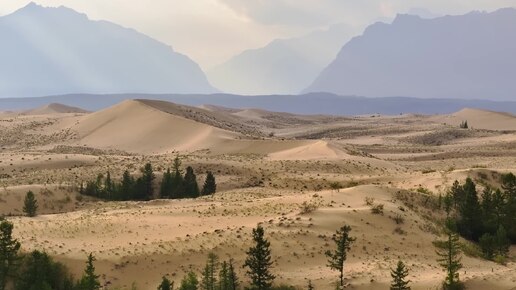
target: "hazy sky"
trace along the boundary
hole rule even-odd
[[[66,6],[87,14],[92,19],[108,20],[124,26],[133,28],[170,45],[177,51],[186,54],[206,69],[223,62],[232,56],[246,49],[261,47],[273,39],[299,36],[316,29],[325,28],[334,23],[346,23],[360,28],[379,19],[394,17],[398,13],[405,13],[415,8],[424,9],[440,15],[465,13],[474,10],[493,10],[503,7],[516,7],[516,0],[394,0],[390,1],[380,0],[34,0],[44,6]],[[0,0],[0,15],[8,14],[30,2],[26,0]]]

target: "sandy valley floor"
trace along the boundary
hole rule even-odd
[[[97,268],[105,285],[128,287],[134,282],[143,290],[156,289],[162,276],[167,275],[177,283],[190,268],[200,272],[208,252],[213,251],[223,259],[231,257],[241,266],[250,243],[251,229],[261,222],[271,242],[278,281],[302,287],[311,279],[318,289],[330,289],[338,274],[326,268],[325,250],[330,249],[331,234],[344,223],[352,226],[352,235],[357,238],[346,264],[346,274],[352,289],[385,289],[390,281],[389,269],[401,258],[409,266],[414,289],[437,289],[443,277],[432,242],[440,238],[441,231],[436,222],[442,213],[427,205],[423,189],[433,197],[445,193],[454,180],[462,181],[469,176],[481,183],[497,185],[499,173],[516,172],[516,117],[508,114],[469,109],[445,116],[400,115],[396,116],[302,116],[251,109],[241,110],[207,106],[195,108],[148,100],[131,100],[99,112],[90,113],[64,106],[52,105],[26,112],[0,112],[0,211],[15,224],[15,236],[22,242],[24,251],[43,249],[70,266],[77,275],[81,273],[87,253],[92,251],[98,259]],[[78,196],[78,184],[109,170],[113,176],[120,176],[126,168],[135,173],[147,162],[152,162],[159,177],[179,153],[185,165],[193,166],[201,183],[207,170],[214,171],[219,189],[215,196],[189,200],[158,200],[147,202],[105,202]],[[506,267],[476,257],[464,256],[461,277],[471,289],[516,289],[516,248]],[[40,215],[35,218],[21,217],[23,198],[27,190],[33,190],[40,203]],[[384,215],[374,215],[364,201],[367,196],[385,205]],[[315,211],[303,214],[300,209],[303,202],[318,205]],[[466,119],[471,129],[459,129],[457,125]],[[397,225],[392,218],[402,215],[405,223]],[[331,189],[331,183],[339,182],[339,190]],[[239,267],[240,277],[245,282],[244,270]]]

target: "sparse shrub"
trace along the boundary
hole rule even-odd
[[[316,203],[312,202],[307,202],[305,201],[301,204],[300,208],[301,210],[300,214],[308,214],[317,210],[318,206]]]
[[[397,227],[394,229],[394,233],[401,235],[405,235],[406,234],[406,230],[405,232],[401,227]]]
[[[400,225],[398,224],[402,224],[404,223],[404,219],[402,215],[398,214],[392,219],[396,222],[396,224]]]
[[[384,214],[384,204],[376,204],[372,206],[371,211],[373,214],[377,214],[382,215]]]
[[[373,206],[373,205],[375,201],[376,200],[372,197],[365,197],[365,204],[368,206]]]

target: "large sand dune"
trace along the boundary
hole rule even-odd
[[[131,152],[160,153],[175,151],[192,151],[209,148],[228,139],[236,138],[239,134],[198,122],[163,111],[139,101],[129,100],[115,106],[84,117],[72,128],[80,134],[80,143],[90,146],[95,147],[125,150]]]
[[[69,106],[57,103],[52,103],[44,106],[23,112],[23,115],[47,115],[54,114],[75,113],[87,113],[87,111],[80,108],[76,107]]]
[[[436,117],[435,120],[440,122],[457,126],[463,121],[467,121],[470,128],[492,130],[505,130],[512,131],[516,130],[516,116],[509,113],[496,112],[470,108],[466,108],[455,113],[454,114]]]

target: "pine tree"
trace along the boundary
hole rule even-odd
[[[454,226],[450,220],[447,221],[448,226],[447,233],[447,240],[444,241],[444,246],[442,249],[438,249],[437,253],[439,257],[438,261],[440,265],[447,274],[445,280],[443,284],[443,289],[448,290],[463,289],[463,285],[460,281],[458,272],[462,267],[460,254],[461,254],[459,239],[459,236],[453,230]]]
[[[16,272],[17,263],[19,259],[18,252],[20,248],[20,244],[17,240],[12,237],[13,224],[2,218],[0,220],[0,290],[5,290],[8,279]]]
[[[237,290],[239,285],[239,282],[234,266],[233,258],[229,260],[228,271],[228,290]]]
[[[16,280],[15,285],[15,290],[41,290],[45,289],[54,290],[72,290],[74,286],[72,278],[65,266],[52,260],[45,252],[33,251],[32,253],[26,256],[23,262],[23,266]]]
[[[153,180],[155,179],[155,175],[153,171],[152,164],[148,163],[141,169],[142,175],[141,180],[141,184],[143,192],[143,199],[146,200],[152,199],[154,190],[153,187]]]
[[[171,194],[170,198],[175,198],[173,199],[181,198],[185,197],[184,186],[184,182],[181,167],[181,161],[179,157],[180,156],[176,156],[173,163],[173,172],[171,188]]]
[[[481,236],[482,228],[482,211],[480,206],[476,189],[475,185],[471,179],[467,178],[465,183],[463,187],[464,193],[464,199],[462,203],[459,207],[460,217],[459,221],[458,226],[459,233],[468,239],[476,241]]]
[[[24,202],[23,212],[29,217],[33,217],[36,216],[37,211],[38,207],[37,201],[33,192],[32,191],[28,191],[25,197]]]
[[[173,290],[173,282],[172,282],[164,276],[163,275],[161,284],[158,286],[157,290]]]
[[[252,233],[254,244],[246,253],[247,257],[243,266],[248,268],[247,273],[251,280],[251,285],[258,290],[267,290],[271,289],[273,280],[276,278],[270,271],[272,266],[270,244],[268,240],[264,238],[264,230],[262,226],[258,225],[256,229],[253,229]]]
[[[120,200],[129,200],[134,198],[133,193],[134,195],[134,182],[135,184],[134,178],[130,175],[129,171],[125,170],[123,174],[122,181],[119,189],[119,193],[118,195]]]
[[[202,274],[201,285],[201,289],[206,290],[215,290],[217,285],[216,275],[218,267],[218,257],[213,253],[209,253],[208,255],[208,259],[203,272]]]
[[[494,237],[489,233],[484,233],[479,239],[479,245],[485,258],[489,260],[492,260],[494,256],[495,252],[495,237]]]
[[[507,233],[503,225],[500,225],[496,233],[496,235],[494,239],[495,250],[497,255],[504,257],[507,257],[508,253],[509,253],[510,241],[507,236]]]
[[[192,167],[188,166],[184,177],[184,189],[186,196],[190,198],[194,198],[199,197],[199,188],[197,183],[196,176]]]
[[[409,290],[411,289],[409,285],[411,281],[405,279],[408,275],[408,270],[405,265],[402,261],[398,261],[396,269],[391,269],[391,276],[393,280],[392,281],[390,288],[390,290]]]
[[[221,265],[221,268],[219,274],[218,286],[218,290],[228,290],[230,289],[229,282],[229,266],[228,262],[224,261],[223,261]]]
[[[171,196],[172,192],[172,174],[170,170],[170,168],[168,168],[166,172],[163,175],[163,176],[160,189],[160,197],[163,198],[168,198]]]
[[[207,175],[203,186],[202,193],[203,196],[207,195],[211,195],[215,193],[216,191],[216,183],[215,178],[212,172],[208,170]]]
[[[351,248],[352,243],[357,239],[349,236],[350,230],[351,232],[351,227],[347,225],[344,225],[333,235],[332,239],[337,247],[334,251],[326,250],[326,255],[328,258],[329,267],[334,270],[339,271],[339,284],[341,288],[344,287],[344,263],[347,258],[347,253]]]
[[[179,290],[196,290],[198,289],[198,285],[199,283],[196,275],[194,272],[190,272],[182,279],[181,284]]]
[[[88,259],[86,263],[86,267],[82,278],[79,283],[79,289],[82,290],[99,290],[100,288],[99,276],[95,274],[95,268],[93,264],[95,260],[94,256],[90,253],[88,256]]]

